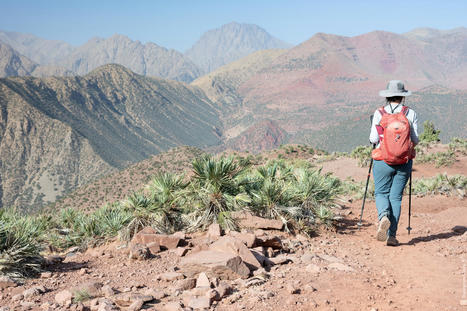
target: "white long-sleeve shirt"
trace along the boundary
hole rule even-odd
[[[419,141],[418,134],[418,126],[417,124],[418,120],[415,111],[409,108],[406,116],[410,124],[410,134],[412,142],[416,145]],[[373,117],[369,139],[372,144],[379,144],[379,136],[376,127],[380,123],[382,116],[380,112],[376,110]],[[391,103],[384,107],[385,111],[391,114],[392,112],[390,107],[395,108],[394,113],[400,113],[403,105],[401,103],[396,109],[397,103]]]

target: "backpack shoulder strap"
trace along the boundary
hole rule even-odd
[[[384,114],[388,114],[387,113],[384,108],[384,106],[381,107],[377,110],[380,112],[381,116],[386,115]]]
[[[405,106],[403,106],[401,111],[400,113],[405,115],[406,117],[409,111],[409,107]]]

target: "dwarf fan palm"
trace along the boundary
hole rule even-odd
[[[182,227],[181,212],[180,206],[178,205],[177,201],[180,191],[186,188],[188,183],[184,182],[184,176],[180,175],[176,175],[169,173],[163,173],[165,174],[160,174],[154,177],[146,187],[149,192],[153,203],[153,211],[156,217],[156,221],[154,225],[158,231],[165,233],[172,233]]]
[[[210,156],[204,156],[193,161],[192,166],[194,174],[190,184],[183,192],[180,198],[182,202],[187,203],[192,209],[192,213],[189,215],[192,221],[191,225],[189,229],[192,230],[205,227],[212,223],[220,222],[225,227],[234,228],[235,224],[230,216],[230,212],[239,209],[249,202],[249,198],[247,194],[239,189],[239,176],[244,169],[234,161],[233,157],[216,159]]]

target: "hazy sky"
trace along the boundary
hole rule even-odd
[[[289,43],[297,44],[306,40],[316,33],[321,32],[352,36],[375,30],[384,30],[399,33],[406,32],[418,27],[429,27],[441,29],[449,29],[467,25],[467,0],[419,0],[396,0],[340,1],[326,0],[318,1],[310,0],[306,1],[292,0],[285,1],[225,0],[155,0],[151,1],[141,0],[126,1],[114,0],[47,0],[0,0],[0,30],[30,33],[44,38],[63,40],[75,45],[81,45],[93,36],[108,37],[116,33],[124,34],[132,39],[144,42],[151,41],[168,48],[173,48],[183,52],[190,47],[206,31],[230,22],[250,23],[259,25],[271,34]]]

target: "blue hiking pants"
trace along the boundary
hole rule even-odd
[[[382,161],[376,161],[375,159],[374,164],[373,174],[375,185],[375,198],[379,221],[383,216],[387,216],[391,223],[390,227],[387,235],[395,237],[400,216],[403,191],[409,178],[412,168],[412,160],[409,160],[406,164],[398,165],[389,165]]]

